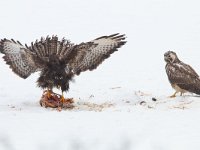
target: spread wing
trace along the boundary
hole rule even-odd
[[[71,56],[69,55],[72,59],[69,59],[68,66],[74,73],[78,75],[79,74],[84,71],[96,69],[98,65],[99,65],[114,52],[118,50],[118,48],[119,48],[126,43],[125,39],[125,35],[113,34],[114,35],[104,36],[100,37],[96,39],[86,43],[82,43],[73,47],[73,50]]]
[[[187,65],[182,62],[181,63],[167,64],[166,66],[166,70],[168,77],[169,80],[171,84],[175,84],[179,86],[180,88],[193,93],[200,94],[200,79],[198,75],[191,66]]]
[[[0,41],[0,52],[4,54],[3,58],[13,71],[14,72],[21,77],[25,79],[26,78],[32,73],[38,70],[38,68],[35,64],[33,60],[34,55],[29,49],[24,47],[19,41],[10,40],[6,39],[4,39]]]

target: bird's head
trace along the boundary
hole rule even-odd
[[[177,56],[175,52],[171,51],[167,51],[166,53],[165,51],[164,57],[164,61],[165,59],[166,63],[172,63],[179,62],[180,61]]]

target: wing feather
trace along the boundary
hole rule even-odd
[[[200,79],[198,75],[191,66],[187,65],[182,62],[181,63],[167,64],[166,66],[166,70],[168,77],[169,80],[171,84],[175,84],[179,86],[180,88],[193,93],[200,94]]]
[[[86,43],[82,43],[74,46],[71,55],[68,56],[74,59],[67,58],[70,60],[69,63],[70,68],[72,69],[74,73],[78,75],[81,72],[88,70],[92,70],[97,68],[97,66],[98,66],[114,52],[118,50],[118,48],[119,48],[126,43],[125,39],[125,35],[120,35],[117,33],[118,34],[113,34],[108,36],[104,36],[97,38],[96,39]]]
[[[3,57],[7,64],[11,66],[10,67],[13,71],[14,72],[18,75],[23,78],[27,78],[30,74],[36,71],[37,71],[38,68],[36,67],[32,61],[30,53],[27,53],[28,49],[23,46],[20,42],[17,42],[12,39],[13,40],[10,40],[4,39],[0,41],[0,52],[6,55],[3,56]]]
[[[24,46],[18,41],[12,40],[14,39],[9,40],[5,39],[0,41],[0,52],[5,54],[4,59],[10,66],[14,72],[23,78],[27,78],[30,74],[36,71],[43,69],[50,59],[52,55],[56,55],[60,60],[65,62],[66,68],[72,70],[75,74],[79,74],[84,71],[89,70],[93,70],[114,52],[120,47],[126,43],[125,39],[125,35],[115,34],[111,34],[113,35],[99,37],[92,41],[75,45],[69,41],[64,39],[59,42],[57,36],[42,38],[39,42],[37,39],[34,43],[32,42],[30,47],[26,45]]]

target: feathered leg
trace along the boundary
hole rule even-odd
[[[66,81],[63,85],[60,86],[62,92],[61,99],[60,99],[62,103],[64,103],[66,99],[64,97],[64,91],[68,91],[69,87],[68,79],[67,81],[66,79],[67,83]]]

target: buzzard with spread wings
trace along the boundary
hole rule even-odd
[[[62,92],[62,99],[63,97],[63,92],[68,91],[69,87],[69,81],[76,75],[78,75],[82,72],[95,69],[107,58],[114,52],[119,48],[126,43],[125,39],[125,35],[114,34],[112,35],[99,37],[89,42],[87,42],[76,45],[65,39],[59,40],[57,36],[42,38],[41,39],[31,43],[31,46],[23,46],[19,41],[4,39],[0,40],[0,52],[4,54],[3,58],[10,67],[14,73],[21,77],[25,79],[35,72],[40,71],[40,75],[37,81],[38,86],[43,89],[47,89],[48,95],[51,94],[53,88],[61,88]]]
[[[200,80],[199,76],[192,67],[187,64],[186,64],[179,60],[179,59],[175,52],[171,51],[169,51],[164,54],[164,58],[166,62],[166,67],[165,65],[166,72],[168,76],[169,82],[170,82],[172,87],[175,89],[175,93],[171,96],[169,97],[175,97],[175,96],[179,91],[181,94],[181,95],[186,92],[189,92],[194,93],[200,95]]]

